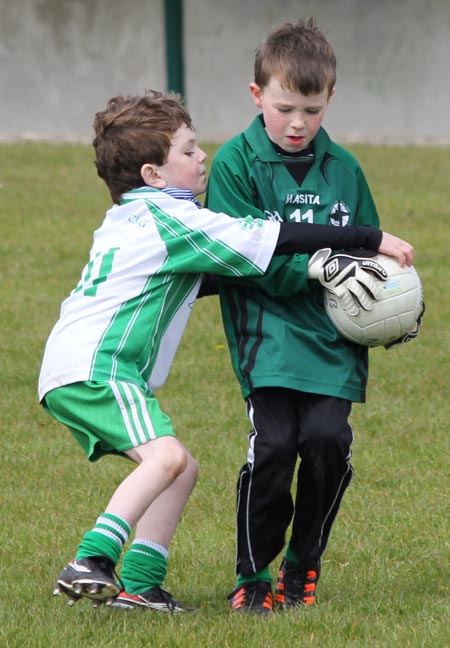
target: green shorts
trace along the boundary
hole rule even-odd
[[[176,436],[170,418],[160,409],[158,401],[154,397],[134,383],[105,381],[101,382],[85,381],[71,384],[54,389],[47,393],[42,403],[52,416],[68,427],[85,452],[90,461],[95,461],[106,454],[123,454],[125,450],[141,445],[153,439],[165,436]]]

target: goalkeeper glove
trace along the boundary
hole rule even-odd
[[[308,279],[318,279],[321,284],[331,292],[341,298],[343,307],[353,316],[358,314],[360,307],[366,310],[372,310],[373,302],[380,299],[380,289],[374,278],[385,281],[388,275],[386,271],[379,263],[368,257],[360,257],[342,253],[331,255],[331,248],[326,248],[317,251],[310,259],[308,266]]]

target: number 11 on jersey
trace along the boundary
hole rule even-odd
[[[87,296],[95,296],[99,284],[106,281],[108,275],[111,271],[115,252],[121,248],[110,248],[109,251],[104,254],[98,252],[93,259],[92,258],[85,267],[83,275],[77,287],[75,288],[74,293],[81,291]]]
[[[308,209],[303,215],[298,207],[297,209],[292,212],[289,216],[289,220],[299,223],[302,222],[314,223],[314,217],[313,219],[314,214],[312,209]]]

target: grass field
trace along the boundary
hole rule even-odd
[[[0,145],[1,296],[1,467],[2,483],[0,645],[4,648],[270,648],[303,647],[326,648],[446,648],[450,647],[449,398],[450,300],[450,154],[448,149],[352,147],[364,165],[385,229],[409,239],[417,249],[416,266],[423,280],[427,310],[419,341],[388,352],[378,348],[371,352],[371,375],[368,404],[353,409],[355,478],[345,498],[326,553],[319,591],[319,606],[263,619],[231,614],[225,597],[233,585],[235,479],[245,456],[247,425],[243,404],[230,365],[216,297],[198,301],[167,385],[158,393],[164,409],[170,414],[179,436],[200,463],[200,478],[171,548],[167,588],[178,597],[199,607],[197,614],[171,617],[143,611],[94,610],[84,600],[72,609],[51,594],[55,576],[73,553],[83,531],[90,526],[130,467],[118,458],[108,458],[90,466],[66,430],[42,412],[37,402],[36,385],[44,342],[59,312],[60,302],[76,283],[88,254],[93,230],[98,226],[109,203],[107,191],[95,175],[90,147],[25,143]]]

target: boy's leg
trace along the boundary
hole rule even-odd
[[[241,469],[237,487],[237,557],[236,570],[238,577],[236,587],[229,597],[232,608],[237,611],[248,611],[264,614],[271,613],[273,602],[269,565],[283,548],[286,529],[291,521],[293,506],[290,488],[297,458],[298,434],[295,394],[292,390],[277,388],[261,388],[252,393],[247,402],[248,415],[252,425],[246,463]]]
[[[124,452],[138,465],[119,486],[114,493],[105,511],[119,516],[127,520],[131,527],[135,526],[152,504],[184,471],[188,464],[188,454],[179,441],[175,437],[165,436],[151,441]]]
[[[187,468],[174,480],[170,486],[157,497],[137,523],[136,532],[137,537],[150,539],[155,542],[168,548],[170,544],[183,511],[197,480],[198,472],[198,465],[186,449]]]
[[[76,559],[69,564],[58,579],[58,587],[74,600],[83,596],[102,600],[114,595],[116,586],[113,571],[131,529],[154,501],[187,468],[188,458],[185,450],[175,438],[170,420],[159,408],[158,404],[151,394],[143,391],[135,384],[106,382],[102,383],[78,383],[54,390],[46,396],[46,406],[55,417],[68,426],[92,461],[106,453],[115,451],[126,454],[139,465],[119,486],[112,497],[105,512],[98,520],[94,528],[86,533],[78,548]]]
[[[303,402],[301,407],[299,444],[301,461],[298,471],[298,479],[292,535],[290,546],[302,566],[307,567],[320,559],[326,547],[331,528],[338,511],[343,495],[351,480],[353,472],[350,462],[353,437],[352,429],[348,421],[351,411],[351,402],[342,399],[312,394],[302,394]]]
[[[280,388],[261,388],[252,393],[247,402],[247,412],[253,428],[249,436],[249,445],[246,464],[241,469],[237,487],[238,501],[237,508],[238,542],[236,572],[244,577],[253,575],[268,566],[284,547],[285,532],[291,521],[294,508],[291,493],[291,486],[297,459],[298,445],[298,424],[296,408],[296,391]]]
[[[159,495],[165,491],[184,471],[188,462],[185,450],[174,437],[163,437],[146,443],[128,453],[133,460],[140,462],[133,472],[119,485],[112,497],[103,515],[99,517],[94,527],[85,534],[78,548],[75,561],[71,561],[63,571],[58,579],[56,593],[60,590],[66,593],[74,601],[82,596],[101,601],[116,596],[120,591],[114,575],[114,567],[118,560],[123,546],[132,528]],[[182,502],[183,507],[188,496]],[[177,496],[180,489],[176,489]]]
[[[346,400],[318,395],[299,393],[300,403],[300,426],[299,447],[301,462],[299,466],[294,518],[291,539],[281,566],[277,584],[276,601],[285,607],[304,603],[309,604],[315,603],[315,591],[320,572],[320,559],[326,547],[331,528],[338,511],[343,495],[351,480],[352,472],[350,461],[353,435],[348,420],[351,410],[351,403]]]
[[[163,492],[157,497],[137,523],[135,539],[124,557],[121,574],[123,590],[116,599],[114,606],[124,608],[145,607],[164,612],[176,612],[193,610],[179,602],[168,592],[162,588],[167,568],[168,549],[180,518],[189,497],[196,482],[198,471],[197,464],[187,452],[187,466],[183,473]]]

